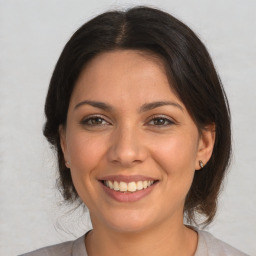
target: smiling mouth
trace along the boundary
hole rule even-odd
[[[105,186],[112,190],[121,192],[125,193],[126,192],[131,192],[131,193],[145,189],[149,188],[150,187],[155,184],[158,180],[153,181],[153,180],[134,181],[128,182],[129,183],[122,181],[116,181],[104,180],[102,181],[101,181]]]

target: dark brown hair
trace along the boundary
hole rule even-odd
[[[45,105],[46,122],[44,129],[44,135],[57,151],[60,180],[60,189],[65,200],[72,202],[79,198],[72,181],[70,171],[65,165],[64,158],[60,145],[59,126],[65,125],[70,98],[76,82],[81,71],[90,60],[100,53],[117,49],[132,49],[151,53],[157,56],[165,63],[166,73],[172,85],[172,89],[183,102],[200,131],[209,124],[216,123],[216,138],[212,156],[202,171],[195,172],[194,179],[190,190],[186,198],[184,212],[189,222],[195,221],[196,211],[206,216],[205,224],[209,224],[215,216],[217,205],[217,199],[225,173],[229,164],[231,148],[230,116],[228,102],[220,80],[217,74],[211,59],[204,45],[190,28],[169,14],[154,8],[142,7],[136,7],[125,11],[115,11],[103,13],[85,24],[75,32],[64,48],[57,63],[52,76]]]

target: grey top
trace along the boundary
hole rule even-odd
[[[249,256],[243,253],[229,245],[216,238],[208,232],[204,231],[197,230],[198,234],[198,244],[196,252],[194,256]],[[83,236],[74,241],[71,241],[63,243],[42,248],[32,252],[25,254],[19,256],[88,256],[85,245],[84,241],[85,235]]]

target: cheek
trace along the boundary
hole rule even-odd
[[[101,160],[105,150],[104,145],[107,144],[102,143],[102,139],[97,140],[91,136],[85,136],[84,133],[77,133],[75,134],[71,134],[67,137],[68,139],[68,153],[70,158],[71,165],[71,169],[70,169],[73,182],[78,194],[84,203],[88,206],[93,205],[93,201],[97,199],[93,197],[97,194],[92,191],[95,191],[95,186],[96,178],[95,173],[99,168],[99,167],[102,162]]]
[[[102,161],[101,160],[105,150],[103,142],[102,144],[102,139],[97,140],[91,136],[85,136],[84,133],[78,133],[74,134],[70,134],[68,138],[68,153],[70,158],[71,166],[71,174],[73,182],[80,197],[85,203],[85,204],[90,205],[90,197],[88,191],[94,191],[95,175],[94,175],[99,166]]]
[[[170,205],[170,209],[172,212],[173,207],[183,209],[186,197],[190,189],[193,179],[195,170],[194,167],[195,154],[194,145],[190,144],[187,142],[179,140],[167,140],[165,146],[160,148],[158,152],[159,152],[158,157],[156,160],[160,166],[163,171],[163,182],[164,194],[168,195],[167,201],[172,202]]]
[[[194,169],[194,165],[197,153],[197,141],[192,137],[182,136],[171,136],[163,138],[157,142],[153,144],[152,151],[153,151],[152,155],[154,155],[155,160],[165,166],[166,170],[174,171],[181,168],[186,166],[191,168]]]
[[[85,137],[83,133],[79,133],[75,134],[71,134],[71,135],[68,139],[68,146],[69,144],[68,151],[72,166],[73,167],[83,173],[83,172],[87,172],[95,168],[103,154],[105,150],[104,146],[105,144],[103,139],[101,138],[96,139],[92,136],[86,136]]]
[[[154,152],[152,152],[155,161],[162,170],[163,180],[166,186],[165,185],[166,194],[172,195],[177,198],[184,200],[191,186],[193,180],[195,169],[195,161],[197,149],[197,141],[188,137],[189,136],[171,136],[167,138],[158,142],[154,149]]]

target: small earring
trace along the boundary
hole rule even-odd
[[[201,170],[204,166],[204,165],[203,161],[199,160],[199,164],[201,168]]]
[[[67,161],[65,163],[67,168],[68,166],[69,168],[70,163],[71,162]]]

